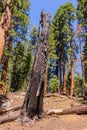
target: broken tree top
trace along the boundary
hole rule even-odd
[[[43,37],[45,38],[48,37],[46,36],[50,34],[49,33],[50,21],[50,13],[45,13],[43,9],[41,12],[40,22],[39,29],[39,36],[38,34],[39,38],[39,42],[40,41],[39,43],[41,44],[41,39],[43,43]],[[41,34],[40,31],[40,27],[41,29]],[[40,36],[41,36],[41,37],[40,38]]]

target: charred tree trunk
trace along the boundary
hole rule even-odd
[[[48,50],[49,34],[49,29],[50,19],[50,15],[47,13],[46,15],[43,10],[41,13],[41,18],[40,22],[42,29],[41,35],[38,42],[39,42],[37,49],[37,51],[34,62],[32,71],[30,80],[27,92],[25,98],[22,108],[21,113],[19,119],[23,122],[25,122],[31,119],[34,119],[35,116],[40,117],[42,112],[43,112],[43,99],[44,83],[44,75],[46,71],[47,57]]]
[[[73,48],[72,37],[70,43],[71,53],[70,57],[71,61],[71,83],[70,92],[70,96],[73,96],[74,92],[74,61]]]
[[[48,78],[48,63],[47,61],[46,68],[45,78],[44,85],[44,97],[46,95],[47,91]]]
[[[1,18],[0,25],[0,62],[1,62],[4,51],[7,37],[8,35],[8,31],[10,27],[11,21],[11,17],[12,13],[10,7],[9,7],[11,0],[7,0],[6,6]]]

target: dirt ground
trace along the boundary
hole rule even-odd
[[[1,125],[0,126],[0,130],[87,130],[87,115],[77,115],[73,114],[75,115],[69,114],[71,115],[62,115],[58,116],[54,115],[48,116],[43,117],[41,120],[33,122],[29,124],[27,124],[23,126],[19,124],[17,120],[13,121],[9,123],[5,123]],[[44,110],[54,109],[67,108],[71,107],[72,102],[74,105],[78,105],[79,104],[77,100],[78,99],[71,99],[65,96],[62,96],[58,95],[58,97],[45,97],[44,100]],[[22,105],[24,97],[24,93],[18,94],[20,93],[14,93],[16,94],[12,93],[14,94],[10,93],[12,94],[8,94],[8,98],[12,99],[11,100],[11,105],[9,106],[13,106]],[[0,117],[1,118],[2,118],[1,114]]]

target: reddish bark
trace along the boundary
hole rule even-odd
[[[6,79],[8,66],[9,58],[9,54],[5,56],[4,55],[3,65],[3,69],[1,77],[1,82],[4,83],[0,85],[0,94],[4,94],[6,89]],[[8,51],[11,52],[12,48],[12,38],[11,36],[8,44]]]
[[[4,11],[1,18],[0,25],[0,62],[1,62],[4,51],[7,37],[8,35],[8,31],[10,27],[11,21],[11,17],[12,13],[11,10],[8,5],[10,4],[10,0],[7,0],[7,3]]]
[[[71,83],[70,92],[70,96],[73,96],[74,92],[74,59],[73,52],[73,48],[72,37],[70,43],[71,53],[70,57],[71,61]]]
[[[4,83],[0,85],[0,94],[4,94],[5,93],[6,83],[7,70],[8,66],[9,56],[6,56],[4,62],[3,69],[1,77],[1,82]]]
[[[65,51],[63,49],[63,93],[65,96],[66,92],[66,69],[65,66],[66,68],[65,63]]]
[[[66,94],[66,74],[65,65],[64,63],[63,74],[63,94]]]

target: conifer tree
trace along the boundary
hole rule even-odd
[[[12,10],[12,14],[10,26],[8,33],[8,37],[7,44],[8,48],[7,46],[6,49],[7,51],[5,52],[9,52],[10,51],[11,53],[12,48],[12,43],[16,43],[15,44],[17,47],[17,42],[26,41],[27,39],[26,34],[27,36],[27,29],[29,22],[29,8],[30,4],[29,0],[25,1],[19,0],[17,1],[13,0],[10,2],[10,6],[8,3],[9,8],[13,9]],[[2,81],[6,82],[7,69],[8,65],[6,67],[6,64],[4,64],[3,68],[6,68],[4,69],[3,69],[2,73],[1,80]],[[9,59],[9,55],[10,53],[5,53],[4,55],[5,59],[4,57],[4,63],[6,63],[8,64]],[[3,9],[4,11],[4,7],[8,4],[6,4],[6,0],[4,0],[3,2],[2,0]],[[4,88],[6,87],[2,85],[2,88]],[[5,75],[3,75],[4,73],[5,71]],[[7,59],[8,56],[8,61]],[[2,11],[1,13],[3,13]],[[10,50],[9,48],[10,46]],[[6,58],[6,62],[5,60]]]
[[[82,31],[82,33],[80,35],[80,39],[83,39],[79,41],[83,44],[84,44],[83,48],[82,49],[83,52],[82,55],[81,59],[82,57],[82,73],[83,85],[83,89],[87,91],[86,87],[87,87],[86,81],[87,77],[86,75],[87,67],[86,68],[87,64],[86,62],[87,58],[86,59],[87,55],[86,53],[87,49],[87,1],[85,0],[78,0],[77,14],[78,20],[78,24],[81,25]]]
[[[57,11],[53,20],[52,24],[53,28],[54,38],[56,46],[56,53],[59,58],[59,59],[57,62],[56,60],[57,66],[56,70],[58,71],[58,67],[60,72],[57,72],[58,75],[59,73],[60,81],[60,86],[61,94],[63,91],[63,94],[66,94],[66,69],[65,71],[66,66],[68,51],[67,53],[68,48],[71,48],[70,43],[71,43],[72,35],[73,35],[72,26],[71,24],[75,17],[74,12],[75,14],[75,9],[73,5],[71,4],[73,3],[67,2],[67,3],[61,6],[60,7]]]

